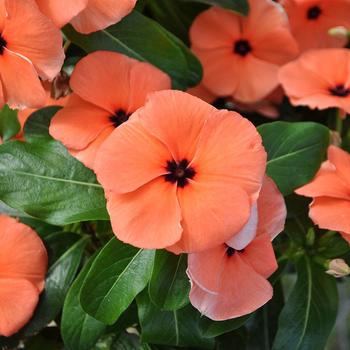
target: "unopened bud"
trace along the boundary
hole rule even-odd
[[[338,278],[346,276],[350,274],[350,268],[347,264],[343,259],[334,259],[332,260],[331,260],[328,266],[328,271],[327,269],[326,273],[335,277]]]
[[[341,145],[342,141],[342,139],[339,133],[340,132],[335,131],[331,131],[330,134],[330,144],[338,147]]]
[[[69,86],[69,77],[67,73],[63,71],[61,71],[54,79],[52,83],[51,92],[51,97],[56,100],[60,98],[64,97],[71,93],[71,90]]]

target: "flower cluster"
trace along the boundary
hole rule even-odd
[[[197,14],[188,29],[189,48],[173,35],[158,25],[144,35],[158,34],[159,42],[144,41],[138,54],[141,38],[130,39],[131,24],[123,21],[135,8],[137,0],[0,0],[0,106],[17,110],[20,128],[11,137],[17,139],[0,146],[4,163],[10,159],[14,164],[0,166],[0,207],[3,201],[20,216],[65,227],[61,231],[88,235],[93,244],[85,253],[98,263],[99,256],[92,255],[102,244],[93,229],[100,214],[84,207],[79,214],[62,217],[63,193],[52,210],[54,200],[33,198],[30,204],[15,195],[25,196],[19,184],[12,192],[6,188],[11,173],[23,177],[23,186],[32,181],[49,181],[55,179],[54,163],[69,158],[72,169],[57,177],[62,186],[92,186],[103,192],[113,233],[122,244],[148,251],[161,249],[187,258],[186,277],[190,284],[189,302],[202,314],[214,321],[222,321],[250,314],[273,298],[273,287],[269,279],[278,267],[275,251],[282,260],[297,260],[300,254],[308,254],[332,275],[339,277],[349,274],[347,263],[338,256],[321,258],[317,255],[325,249],[315,237],[319,229],[313,226],[299,249],[282,234],[277,250],[271,243],[284,229],[287,218],[291,220],[300,214],[292,212],[288,217],[284,195],[311,197],[309,217],[320,229],[336,231],[350,244],[350,157],[345,142],[329,146],[327,127],[312,123],[327,135],[311,144],[302,144],[308,136],[300,133],[304,139],[290,141],[282,120],[279,132],[266,136],[263,126],[274,124],[270,121],[258,129],[254,123],[257,117],[289,119],[283,114],[287,109],[316,114],[336,110],[337,120],[317,121],[332,127],[336,124],[339,139],[349,137],[342,128],[346,113],[350,113],[350,51],[346,47],[350,25],[350,0],[248,0],[249,11],[246,17],[225,7],[208,6]],[[8,337],[21,330],[33,315],[44,286],[48,263],[47,251],[38,234],[30,227],[7,215],[0,216],[0,336]],[[167,47],[168,39],[189,68],[203,66],[203,77],[194,84],[178,84],[190,78],[185,74],[181,77],[165,51],[148,50],[148,44]],[[25,134],[24,125],[33,128],[35,113],[48,106],[60,106],[52,116],[40,119],[40,127],[46,130],[45,136]],[[18,151],[11,152],[11,147],[25,147],[39,167],[49,158],[44,152],[54,152],[48,170],[32,170]],[[89,189],[87,201],[94,202],[94,191]],[[310,162],[298,158],[300,153],[310,155]],[[5,137],[0,114],[0,137]],[[50,239],[43,235],[44,243],[50,247]],[[121,39],[111,40],[112,35],[120,35]],[[38,139],[45,143],[35,148]],[[80,293],[76,299],[84,303]],[[293,128],[297,119],[287,126]],[[323,159],[326,148],[329,156]]]

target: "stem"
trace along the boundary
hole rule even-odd
[[[64,52],[66,53],[71,44],[71,41],[67,39],[63,47]]]
[[[343,124],[342,111],[339,109],[337,109],[336,116],[336,125],[335,129],[339,134],[341,136],[343,129]]]

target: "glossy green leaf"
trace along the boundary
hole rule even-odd
[[[3,140],[3,141],[7,141],[14,136],[20,131],[20,125],[17,116],[17,110],[14,110],[10,109],[6,104],[0,111],[0,138],[4,139]]]
[[[0,146],[0,200],[9,206],[30,216],[55,225],[62,225],[85,220],[109,220],[105,205],[105,200],[102,187],[97,183],[95,174],[70,155],[62,144],[53,140],[48,136],[47,131],[49,120],[57,109],[52,107],[40,111],[31,116],[26,125],[26,138],[29,142],[9,142]]]
[[[34,334],[56,318],[62,307],[67,292],[77,272],[85,247],[88,242],[88,237],[83,237],[67,249],[50,267],[47,274],[44,291],[40,297],[39,303],[36,309],[34,316],[27,326],[23,330],[23,332],[26,336]],[[60,236],[55,234],[56,240],[61,241],[66,239],[65,235]]]
[[[204,3],[213,6],[219,6],[236,12],[243,15],[248,15],[249,11],[249,5],[247,0],[183,0],[181,1],[197,2]]]
[[[49,134],[49,127],[51,120],[55,114],[61,107],[54,106],[50,106],[41,109],[32,113],[25,123],[24,128],[24,132],[26,141],[33,143],[37,142],[38,143],[42,141],[49,141],[53,139]]]
[[[221,335],[232,331],[239,328],[245,324],[249,319],[252,315],[248,315],[224,321],[214,321],[204,316],[201,317],[199,324],[203,336],[210,338],[216,337]]]
[[[77,277],[68,292],[64,303],[61,324],[61,332],[64,343],[67,350],[90,350],[93,345],[95,344],[106,328],[105,324],[95,319],[86,313],[82,308],[80,304],[80,299],[79,297],[81,288],[85,278],[92,264],[94,257],[91,257]]]
[[[156,307],[149,299],[148,293],[144,292],[137,297],[137,299],[139,318],[142,331],[141,336],[142,342],[161,345],[184,346],[192,347],[202,349],[213,349],[214,345],[214,339],[204,337],[201,332],[199,325],[200,313],[190,305],[187,306],[179,310],[167,311],[163,311]]]
[[[338,304],[338,297],[335,277],[334,278],[326,274],[324,270],[313,262],[308,256],[304,255],[298,261],[296,266],[298,277],[297,281],[280,315],[278,330],[272,349],[277,350],[319,350],[324,348],[330,333],[334,325],[336,319]]]
[[[258,130],[262,137],[264,145],[268,155],[267,174],[275,181],[281,192],[285,195],[292,193],[295,189],[309,182],[315,175],[324,159],[329,142],[329,129],[317,123],[309,122],[290,123],[277,121],[279,122],[267,123],[259,126]]]
[[[139,60],[149,62],[164,71],[172,78],[174,87],[185,89],[189,86],[195,86],[201,79],[202,73],[200,69],[200,65],[198,61],[188,48],[178,39],[174,40],[174,37],[158,23],[144,16],[137,11],[133,11],[130,15],[126,16],[122,21],[106,29],[87,35],[78,34],[71,26],[64,27],[64,33],[71,41],[84,50],[89,53],[97,50],[103,50],[116,51]],[[196,66],[193,62],[197,62]]]
[[[188,297],[190,289],[190,285],[189,280],[186,274],[187,264],[187,257],[185,254],[177,255],[172,254],[164,250],[160,250],[156,252],[156,254],[151,279],[149,285],[149,294],[151,301],[161,309],[170,310],[177,310],[189,303]]]
[[[107,324],[113,324],[127,308],[138,294],[145,288],[150,278],[154,260],[155,251],[149,250],[138,249],[123,243],[113,238],[104,246],[95,259],[88,274],[87,275],[82,287],[80,298],[83,309],[93,317]]]

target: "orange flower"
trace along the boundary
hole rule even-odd
[[[108,202],[107,206],[115,233],[120,240],[142,248],[160,248],[169,247],[170,251],[181,252],[200,251],[224,242],[235,232],[239,231],[248,219],[251,204],[258,196],[266,164],[266,153],[263,148],[259,134],[251,123],[236,113],[223,110],[219,111],[202,100],[181,91],[164,91],[153,93],[144,107],[135,112],[129,121],[113,132],[102,146],[97,156],[95,169],[98,179],[104,188]]]
[[[243,17],[231,11],[213,7],[201,13],[194,21],[190,30],[190,36],[193,50],[202,63],[204,70],[203,85],[215,95],[222,96],[232,95],[235,100],[247,103],[255,102],[266,96],[276,88],[278,84],[277,74],[279,66],[291,60],[297,53],[297,46],[289,30],[287,19],[280,5],[270,0],[249,0],[250,10],[248,17]]]
[[[45,92],[40,82],[39,77],[45,80],[54,78],[59,71],[63,63],[64,57],[62,46],[62,38],[60,33],[46,17],[42,15],[37,6],[33,0],[0,0],[0,73],[1,77],[0,100],[0,107],[7,103],[11,108],[40,107],[45,103]]]
[[[77,31],[86,34],[100,30],[118,22],[125,16],[131,12],[135,5],[137,0],[36,0],[37,3],[41,11],[47,16],[60,28],[69,22],[70,22]]]
[[[138,61],[118,53],[103,51],[98,51],[87,56],[78,62],[70,80],[70,84],[73,91],[66,106],[55,115],[50,126],[50,134],[64,144],[72,154],[87,166],[92,169],[96,153],[101,144],[110,134],[114,129],[128,119],[129,115],[144,104],[148,93],[163,89],[169,89],[171,85],[170,78],[164,73],[155,67],[147,63]]]
[[[25,325],[31,317],[37,304],[39,295],[43,289],[48,259],[46,250],[44,245],[36,233],[29,227],[20,223],[14,219],[0,214],[0,243],[1,247],[0,254],[0,335],[6,336],[10,336],[15,333]]]
[[[340,37],[329,35],[329,30],[335,27],[342,26],[349,28],[350,24],[350,2],[346,0],[285,0],[282,3],[288,15],[292,32],[299,45],[300,51],[316,48],[322,48],[343,47],[347,42],[347,35]]]
[[[250,219],[242,231],[231,240],[207,251],[189,254],[188,261],[188,275],[191,281],[190,301],[200,312],[211,319],[219,321],[242,316],[251,313],[263,305],[272,298],[273,291],[272,287],[266,279],[278,268],[271,241],[283,229],[286,217],[286,209],[283,197],[272,180],[265,177],[256,208],[252,210]]]
[[[301,105],[313,108],[325,109],[332,107],[337,107],[343,109],[349,113],[350,111],[350,81],[349,77],[350,51],[346,49],[321,49],[317,50],[311,50],[304,53],[296,60],[287,64],[280,69],[279,75],[279,79],[292,104],[297,106]]]
[[[350,154],[341,149],[331,145],[328,149],[328,160],[324,162],[313,180],[309,183],[295,191],[297,194],[313,198],[313,202],[310,205],[310,210],[309,215],[313,222],[323,229],[339,231],[346,240],[350,243],[350,162]]]

